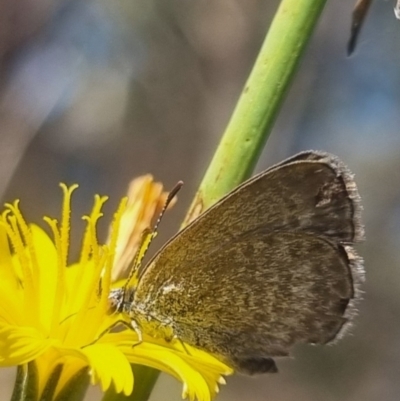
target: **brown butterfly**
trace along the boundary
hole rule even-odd
[[[143,322],[152,322],[170,330],[180,340],[210,353],[239,371],[248,374],[277,371],[273,357],[288,355],[291,347],[297,343],[327,344],[340,337],[345,331],[355,312],[354,304],[359,294],[358,287],[363,277],[363,262],[351,245],[363,239],[360,198],[352,174],[337,157],[323,152],[307,151],[296,155],[262,172],[236,188],[172,238],[138,274],[135,283],[113,291],[110,295],[110,304],[120,312],[128,314],[140,336]]]

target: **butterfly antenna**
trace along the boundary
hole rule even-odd
[[[126,290],[129,284],[135,275],[139,268],[143,259],[146,254],[149,247],[152,241],[157,234],[157,230],[166,211],[171,202],[175,197],[183,185],[183,181],[179,181],[169,193],[162,209],[152,230],[148,228],[143,231],[139,246],[132,263],[132,268],[126,281],[122,289],[123,293],[123,299],[124,299]]]

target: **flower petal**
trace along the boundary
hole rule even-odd
[[[36,252],[37,266],[39,270],[37,273],[39,286],[38,291],[40,310],[40,323],[48,330],[50,329],[54,306],[54,301],[57,285],[57,279],[58,275],[57,271],[58,267],[57,256],[57,252],[52,241],[46,233],[39,227],[35,225],[31,225],[30,228],[31,231],[33,244]]]
[[[110,342],[118,344],[131,363],[139,364],[151,367],[169,373],[184,383],[183,396],[187,397],[191,400],[197,399],[203,401],[209,401],[218,391],[218,384],[222,383],[222,375],[227,375],[232,373],[232,369],[212,356],[202,351],[187,345],[183,348],[178,340],[170,342],[160,339],[155,339],[145,335],[143,343],[137,344],[137,336],[135,332],[123,331],[125,332],[112,333],[105,336],[99,341]]]
[[[12,287],[7,285],[7,282],[2,282],[0,277],[0,325],[4,324],[9,325],[24,325],[24,312],[22,307],[21,309],[21,304],[23,304],[23,294],[21,289],[13,290]]]
[[[153,177],[149,174],[134,179],[129,185],[128,192],[128,203],[120,221],[114,264],[112,272],[112,281],[116,281],[122,277],[126,276],[131,264],[133,258],[139,246],[143,231],[152,225],[162,209],[168,196],[168,192],[163,191],[163,185],[158,182],[154,182]],[[168,207],[172,207],[175,204],[176,200],[173,200]]]
[[[45,217],[53,232],[54,243],[41,228],[26,223],[16,203],[8,206],[8,210],[0,219],[0,366],[20,365],[34,360],[39,372],[39,391],[44,391],[46,384],[57,367],[64,365],[56,389],[56,394],[62,394],[63,389],[79,372],[83,378],[89,370],[92,383],[99,383],[104,392],[112,385],[116,391],[128,395],[132,392],[134,379],[129,362],[149,366],[169,373],[184,383],[183,395],[191,400],[210,401],[223,381],[222,375],[229,374],[233,371],[220,361],[202,351],[183,344],[177,340],[167,341],[163,339],[167,334],[156,327],[143,328],[143,341],[138,344],[138,336],[133,329],[109,333],[110,329],[122,319],[130,324],[129,314],[109,313],[109,298],[112,267],[116,268],[113,273],[114,277],[124,273],[131,265],[131,260],[139,244],[143,228],[148,226],[164,205],[167,194],[163,192],[161,184],[154,183],[150,175],[134,182],[129,200],[135,199],[134,204],[122,200],[113,220],[111,238],[108,244],[102,246],[97,240],[97,221],[102,216],[101,208],[106,198],[96,196],[92,212],[85,218],[87,225],[80,262],[67,267],[70,231],[70,197],[75,186],[68,188],[63,185],[64,197],[61,223]],[[14,252],[10,252],[9,241]]]
[[[34,327],[25,327],[11,326],[7,325],[2,327],[0,330],[0,366],[5,366],[22,365],[35,359],[45,352],[47,349],[53,345],[53,341],[46,338]]]
[[[86,356],[92,371],[92,384],[99,382],[103,391],[106,391],[113,382],[116,392],[122,392],[126,395],[132,394],[133,386],[133,375],[128,361],[125,355],[116,346],[109,344],[95,344],[82,349],[82,353]]]

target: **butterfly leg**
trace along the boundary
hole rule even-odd
[[[109,333],[115,328],[120,325],[124,326],[128,329],[130,330],[134,330],[138,336],[138,342],[132,345],[133,348],[143,342],[143,339],[142,332],[139,326],[136,321],[132,320],[131,323],[125,322],[127,321],[120,319],[122,320],[118,320],[111,325],[106,329],[103,331],[91,342],[82,347],[83,348],[87,347],[94,344],[100,340],[105,334]]]
[[[83,348],[94,344],[99,340],[106,334],[110,332],[116,327],[119,325],[122,325],[127,326],[130,328],[129,324],[126,321],[122,320],[118,320],[115,322],[103,331],[91,342],[82,347]]]
[[[130,325],[126,325],[132,330],[133,329],[136,333],[138,337],[138,342],[132,345],[132,348],[142,343],[143,341],[143,337],[141,329],[139,325],[133,318]]]
[[[174,338],[174,339],[178,340],[186,354],[190,356],[192,356],[188,349],[187,348],[185,344],[179,337],[175,335]]]
[[[177,334],[172,334],[174,335],[164,336],[164,340],[169,343],[173,340],[178,340],[182,347],[184,351],[187,355],[192,356],[186,346],[184,342],[179,338]],[[153,317],[153,319],[157,321],[161,324],[163,323],[162,321]]]

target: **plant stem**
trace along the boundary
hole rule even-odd
[[[315,26],[327,0],[282,0],[251,73],[248,79],[229,123],[196,195],[186,219],[185,225],[250,176],[253,170],[272,128],[300,60],[305,50]]]
[[[28,364],[22,365],[17,367],[17,375],[12,396],[10,401],[37,401],[38,393],[38,373],[37,368],[34,362],[29,362]]]

